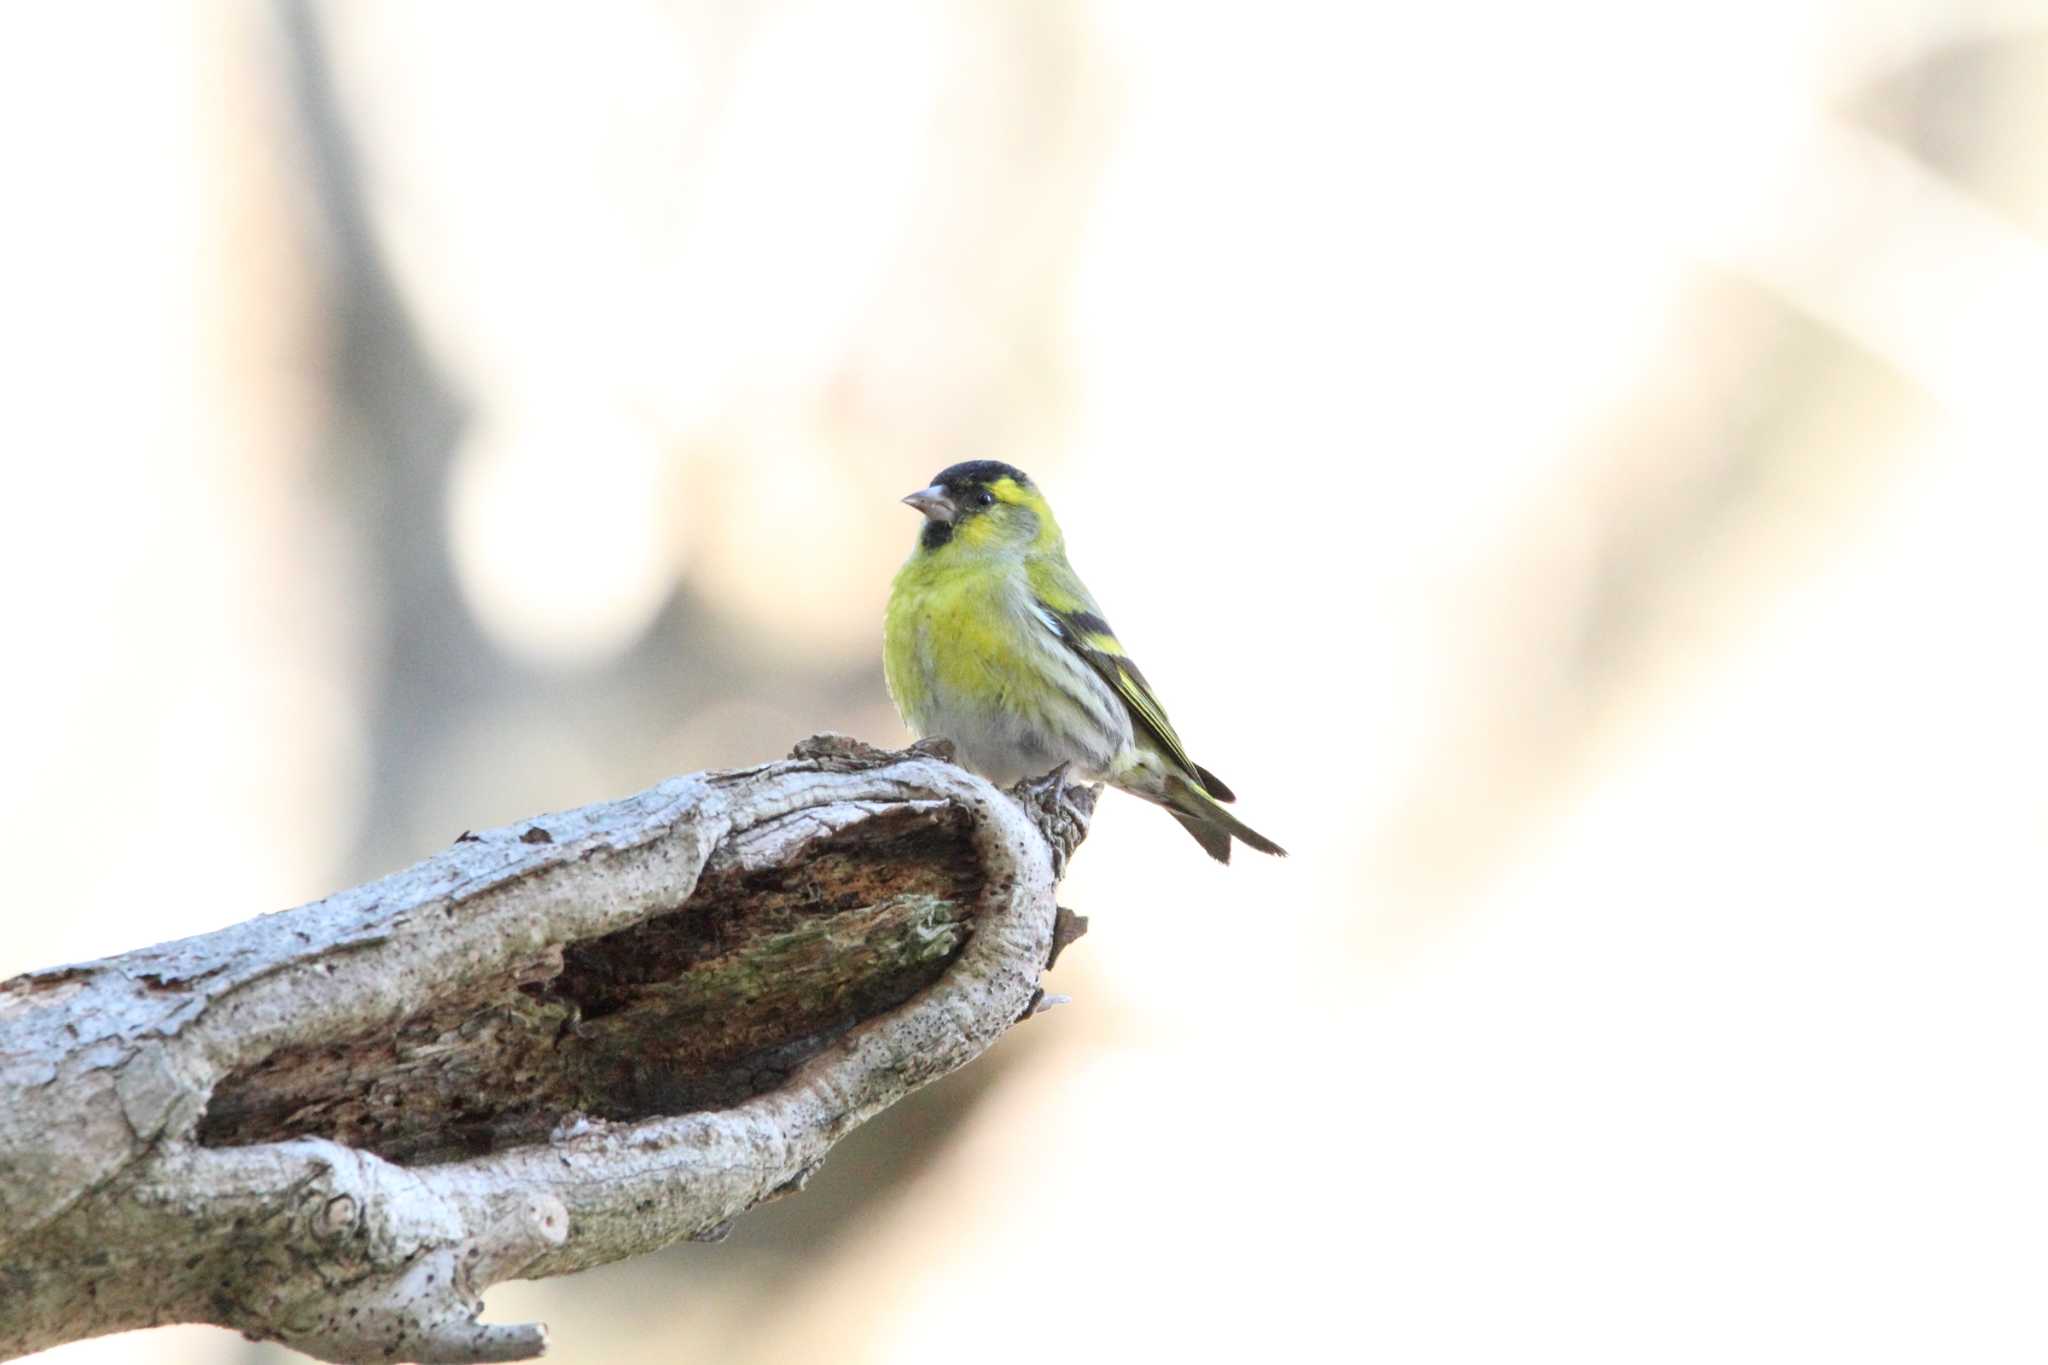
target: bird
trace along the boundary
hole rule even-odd
[[[1063,536],[1046,497],[1024,472],[999,460],[975,460],[952,465],[902,500],[925,516],[914,547],[893,581],[885,618],[884,663],[888,691],[906,726],[921,739],[947,738],[959,763],[1002,787],[1062,767],[1162,806],[1219,862],[1229,863],[1233,839],[1263,853],[1285,856],[1285,850],[1224,809],[1236,796],[1213,772],[1193,762],[1148,681],[1123,646],[1066,556]]]

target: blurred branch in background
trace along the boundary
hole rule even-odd
[[[435,752],[440,735],[463,716],[485,707],[508,681],[457,594],[443,536],[449,464],[469,414],[423,346],[364,204],[361,163],[336,95],[322,30],[312,0],[276,0],[287,82],[305,153],[303,168],[312,192],[326,300],[331,443],[327,458],[368,571],[363,587],[377,605],[374,638],[362,642],[376,663],[375,694],[368,703],[367,809],[386,813],[364,824],[369,841],[409,828],[422,756]],[[389,866],[395,850],[372,843],[352,856],[363,866]]]

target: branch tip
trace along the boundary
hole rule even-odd
[[[1054,968],[1063,950],[1086,933],[1089,926],[1088,917],[1079,914],[1063,906],[1058,906],[1056,910],[1050,951],[1046,965],[1048,971]]]
[[[1065,994],[1049,994],[1040,989],[1034,995],[1030,1003],[1019,1017],[1019,1022],[1047,1013],[1060,1006],[1072,1003],[1072,996]]]

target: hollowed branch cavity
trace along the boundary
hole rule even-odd
[[[208,1146],[236,1146],[318,1135],[412,1166],[466,1158],[540,1140],[574,1113],[616,1121],[729,1107],[778,1086],[796,1066],[854,1025],[904,1002],[938,978],[968,940],[981,887],[969,813],[955,806],[885,808],[785,865],[747,871],[727,852],[715,853],[686,902],[606,935],[569,943],[492,977],[468,980],[390,1027],[331,1042],[282,1049],[221,1079],[209,1099],[197,1139]]]

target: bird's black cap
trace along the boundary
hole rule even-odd
[[[978,460],[955,464],[943,470],[933,478],[932,483],[957,492],[989,485],[1008,477],[1024,487],[1031,486],[1031,479],[1020,470],[1006,463],[993,460]]]

